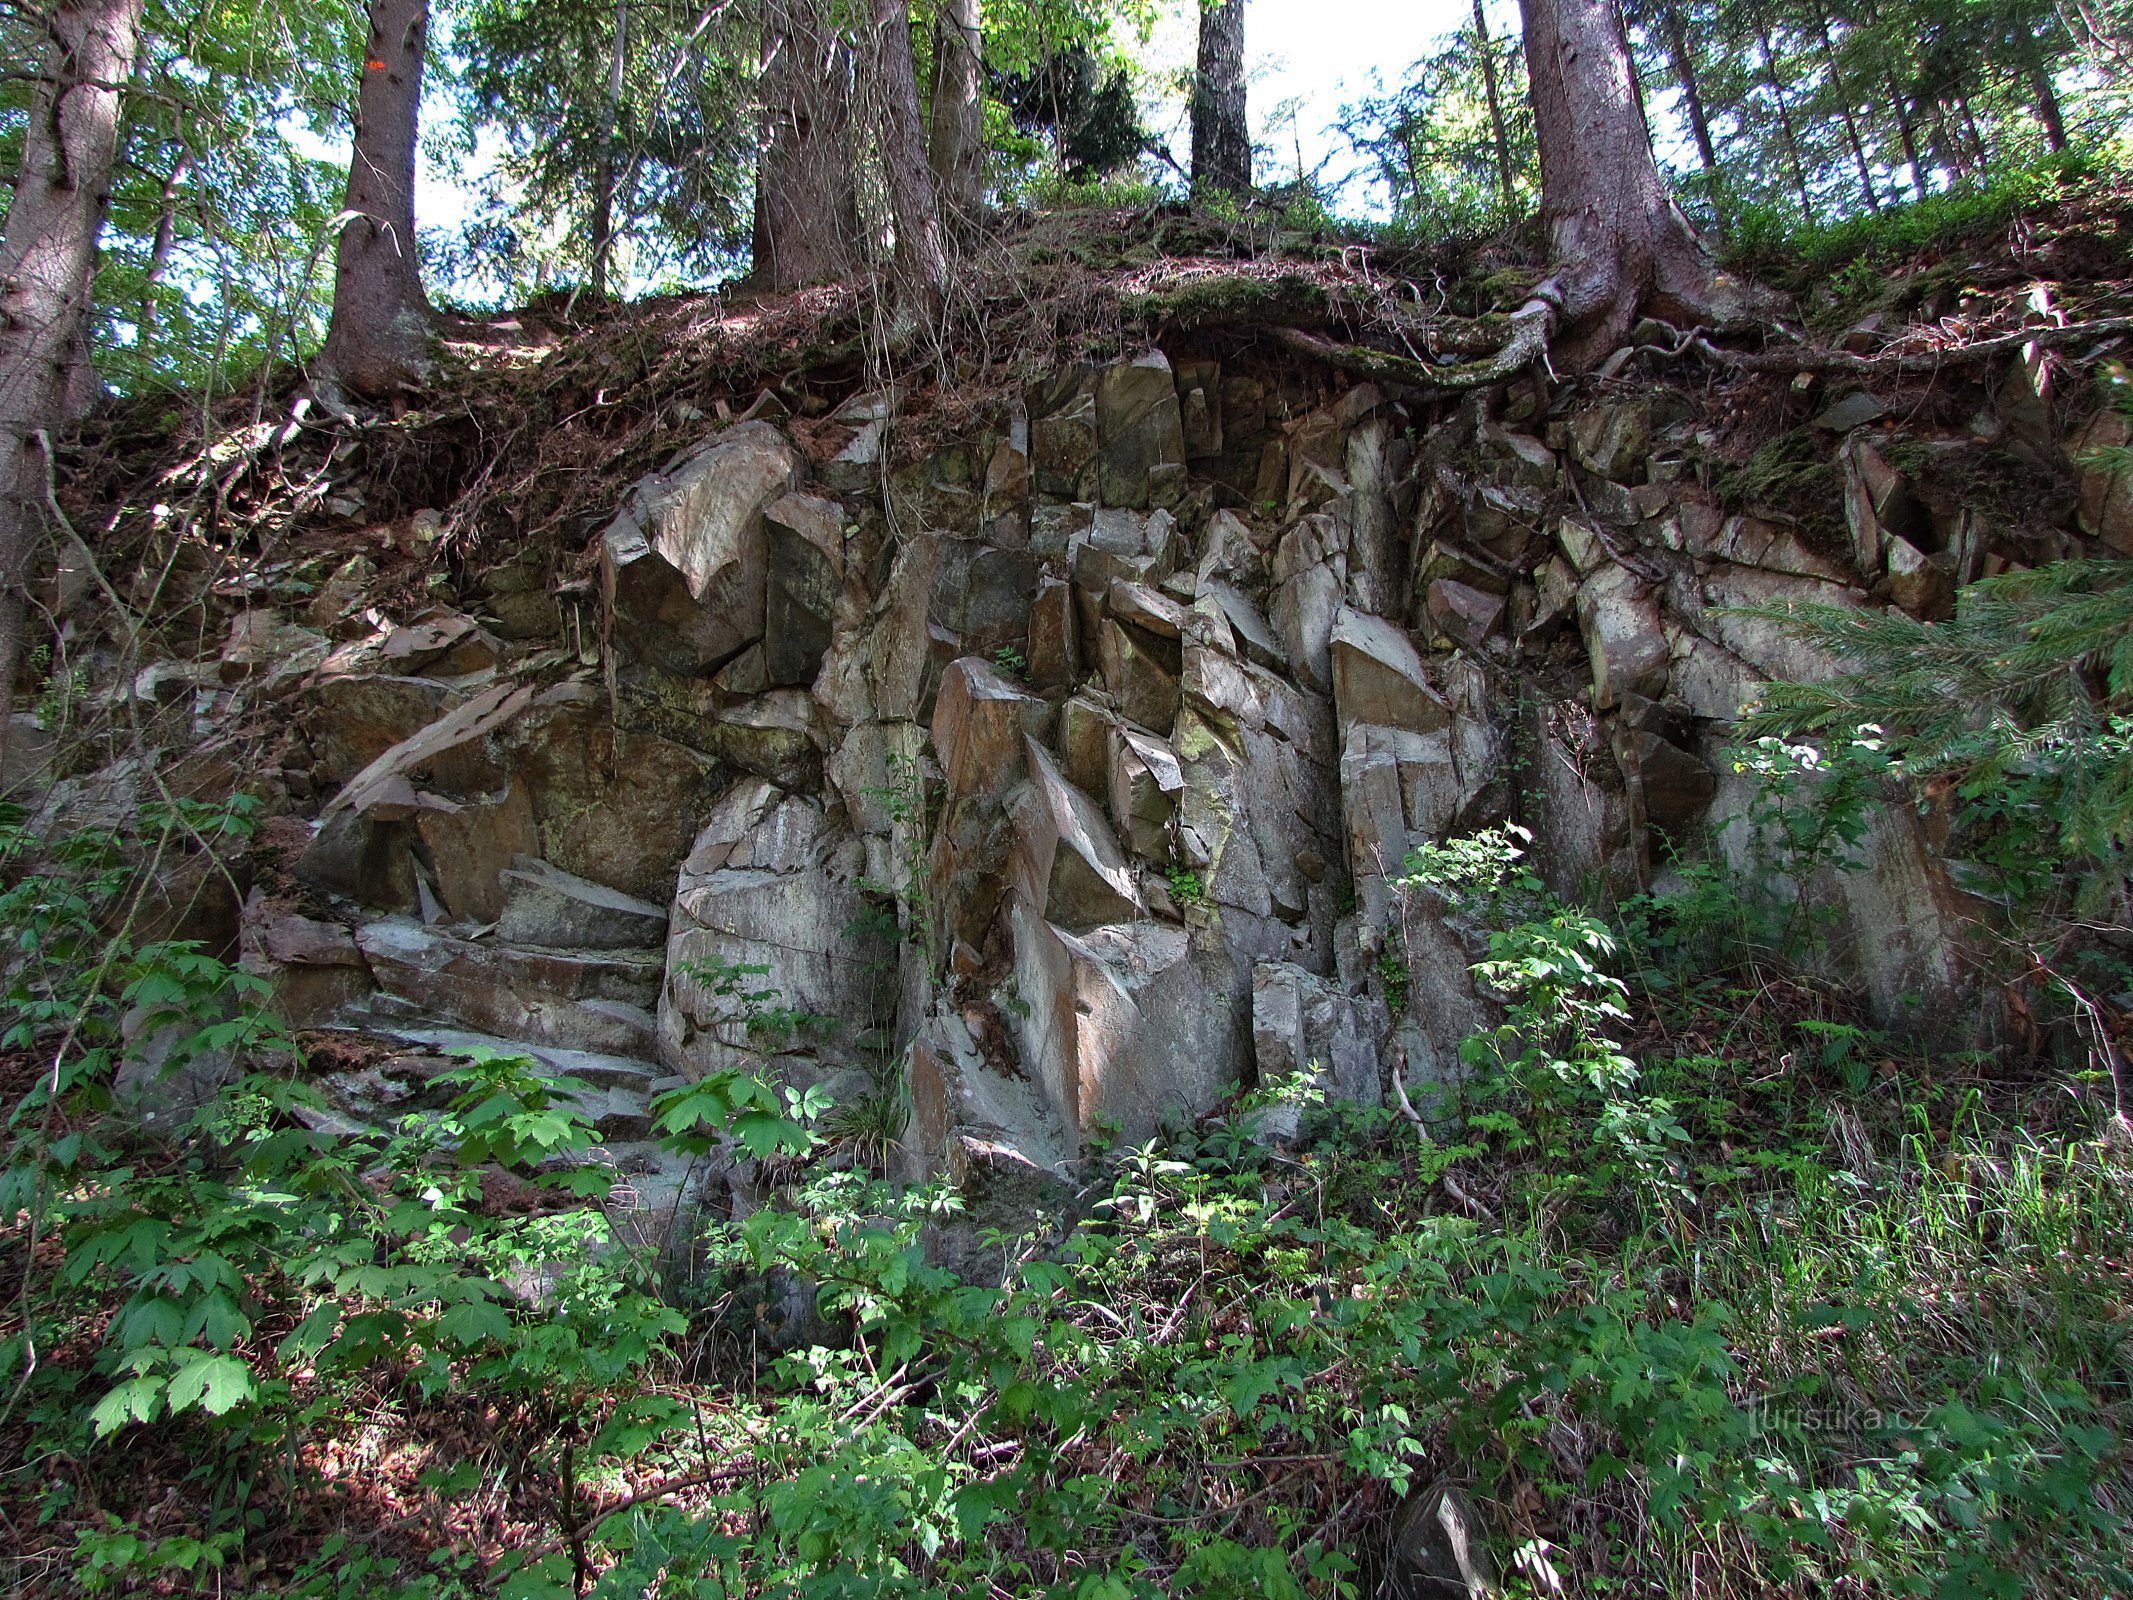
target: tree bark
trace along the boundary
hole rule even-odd
[[[830,19],[826,0],[767,0],[760,87],[766,126],[758,169],[753,258],[754,276],[767,287],[779,291],[846,276],[858,262],[860,233],[851,116],[852,64],[849,49]]]
[[[628,42],[628,0],[616,0],[602,149],[595,180],[596,188],[590,231],[589,287],[595,296],[605,298],[615,235],[614,213],[620,178],[618,141],[620,132]]]
[[[1497,161],[1502,199],[1507,215],[1515,210],[1515,178],[1492,44],[1486,20],[1483,0],[1473,0],[1473,17],[1483,76],[1486,100]]]
[[[878,139],[895,231],[895,268],[901,290],[918,308],[929,309],[938,302],[946,284],[946,259],[938,197],[928,160],[911,43],[907,0],[873,0],[868,56]]]
[[[160,324],[160,310],[156,294],[166,275],[175,244],[177,201],[193,164],[193,155],[188,151],[178,157],[161,188],[160,207],[151,245],[137,327],[136,354],[144,363],[154,344]]]
[[[1251,193],[1251,155],[1244,74],[1244,0],[1201,0],[1197,56],[1191,112],[1191,186],[1195,195],[1241,198]]]
[[[1687,321],[1710,317],[1716,278],[1712,263],[1663,185],[1638,108],[1630,56],[1614,0],[1522,0],[1524,43],[1535,113],[1542,179],[1542,211],[1556,276],[1535,298],[1549,313],[1527,324],[1554,323],[1560,336],[1553,355],[1572,370],[1590,365],[1616,347],[1641,309]]]
[[[978,216],[983,202],[983,110],[981,94],[982,41],[978,0],[938,0],[930,90],[929,160],[945,219],[956,226],[966,225]]]
[[[1758,23],[1758,40],[1766,81],[1772,92],[1779,122],[1782,141],[1805,219],[1811,223],[1814,219],[1813,206],[1795,128],[1779,71],[1775,51],[1767,27]]]
[[[1889,85],[1891,100],[1911,177],[1911,185],[1916,198],[1923,199],[1927,192],[1925,169],[1917,141],[1916,132],[1909,99],[1891,78]]]
[[[338,250],[334,306],[320,366],[326,378],[354,395],[375,400],[419,384],[428,370],[432,314],[422,283],[416,249],[414,190],[419,109],[428,19],[428,0],[371,0],[353,151]]]
[[[1825,65],[1831,88],[1838,98],[1840,114],[1854,158],[1863,196],[1869,211],[1879,213],[1880,198],[1871,177],[1870,167],[1852,107],[1843,97],[1844,87],[1838,59],[1826,19],[1817,14],[1816,18]]]
[[[1699,156],[1706,174],[1716,179],[1718,172],[1718,159],[1690,48],[1678,9],[1670,4],[1663,13],[1665,30],[1676,78],[1681,89]]]
[[[2049,71],[2032,42],[2032,55],[2026,67],[2039,119],[2045,131],[2049,150],[2054,153],[2064,152],[2068,144],[2063,114]]]
[[[107,212],[124,83],[134,70],[143,0],[62,0],[41,18],[48,43],[42,72],[32,90],[19,169],[0,245],[0,684],[7,688],[9,713],[24,628],[30,561],[45,529],[45,475],[48,465],[35,436],[66,421],[79,351],[84,351],[99,238]],[[0,757],[4,755],[10,720],[0,717]]]

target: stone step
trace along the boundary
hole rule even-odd
[[[657,1055],[656,1003],[664,972],[664,951],[643,950],[575,951],[539,950],[453,937],[408,919],[390,918],[371,923],[357,931],[357,941],[379,989],[345,1019],[356,1025],[404,1026],[427,1021],[536,1045],[647,1059]]]
[[[623,1055],[555,1046],[452,1026],[415,1022],[398,1026],[375,1025],[365,1030],[371,1037],[445,1056],[483,1049],[499,1056],[515,1055],[530,1058],[544,1075],[575,1080],[586,1087],[569,1095],[593,1123],[603,1141],[645,1142],[651,1134],[650,1100],[657,1092],[685,1081],[669,1075],[654,1061]],[[342,1121],[360,1121],[337,1111],[330,1126],[320,1125],[320,1131],[349,1131],[337,1125]]]

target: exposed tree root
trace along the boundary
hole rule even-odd
[[[1874,355],[1807,347],[1792,350],[1745,352],[1720,349],[1699,332],[1678,347],[1645,346],[1669,356],[1691,351],[1715,363],[1745,371],[1798,372],[1849,372],[1863,375],[1928,374],[1955,364],[1984,361],[2033,346],[2043,350],[2133,332],[2133,316],[2121,316],[2058,327],[2037,327],[1927,352]]]
[[[1441,365],[1364,346],[1340,343],[1289,325],[1271,325],[1265,330],[1285,347],[1362,375],[1406,385],[1430,395],[1450,396],[1491,386],[1546,358],[1549,337],[1561,310],[1547,284],[1507,319],[1508,337],[1493,354],[1473,362]]]

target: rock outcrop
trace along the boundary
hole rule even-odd
[[[517,567],[490,572],[471,612],[358,617],[362,574],[334,572],[304,624],[265,610],[244,612],[215,663],[158,663],[134,689],[164,710],[270,695],[292,711],[286,792],[307,833],[294,870],[304,904],[251,904],[245,946],[292,1024],[369,1035],[400,1054],[489,1039],[600,1084],[602,1128],[637,1139],[650,1086],[737,1066],[844,1097],[893,1081],[911,1101],[895,1173],[954,1178],[995,1215],[1072,1210],[1071,1163],[1100,1138],[1139,1140],[1214,1109],[1241,1084],[1279,1077],[1340,1100],[1377,1101],[1402,1061],[1416,1085],[1457,1075],[1459,1040],[1491,1018],[1468,973],[1475,936],[1401,881],[1415,847],[1509,818],[1533,830],[1535,867],[1562,893],[1635,891],[1698,850],[1748,862],[1741,784],[1723,755],[1731,717],[1768,679],[1830,670],[1775,614],[1801,602],[1948,616],[1958,585],[2003,558],[1991,524],[1898,471],[1890,418],[1841,401],[1821,412],[1832,504],[1814,513],[1714,487],[1698,422],[1679,394],[1618,380],[1557,404],[1528,380],[1428,424],[1377,388],[1154,351],[1031,386],[1004,420],[913,462],[900,455],[892,397],[861,396],[814,433],[761,419],[708,427],[702,444],[630,490],[597,540],[599,576],[532,587]],[[1917,817],[1895,809],[1876,821],[1867,869],[1821,887],[1841,918],[1832,953],[1888,1017],[1964,984],[1956,894]],[[2088,469],[2057,548],[2126,547],[2124,474]],[[347,1088],[369,1116],[420,1095],[400,1067],[399,1089]]]

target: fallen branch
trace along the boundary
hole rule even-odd
[[[720,1487],[745,1477],[754,1470],[755,1462],[750,1460],[667,1482],[630,1495],[612,1504],[594,1509],[567,1527],[565,1535],[532,1551],[519,1561],[519,1571],[570,1547],[573,1541],[581,1541],[606,1519],[642,1504],[693,1488]]]
[[[1392,1080],[1399,1111],[1403,1117],[1428,1137],[1427,1125],[1412,1105],[1404,1084],[1407,1064],[1404,1046],[1397,1053]],[[1439,1175],[1439,1180],[1448,1194],[1478,1221],[1494,1222],[1496,1214],[1486,1204],[1464,1190],[1447,1169]]]

